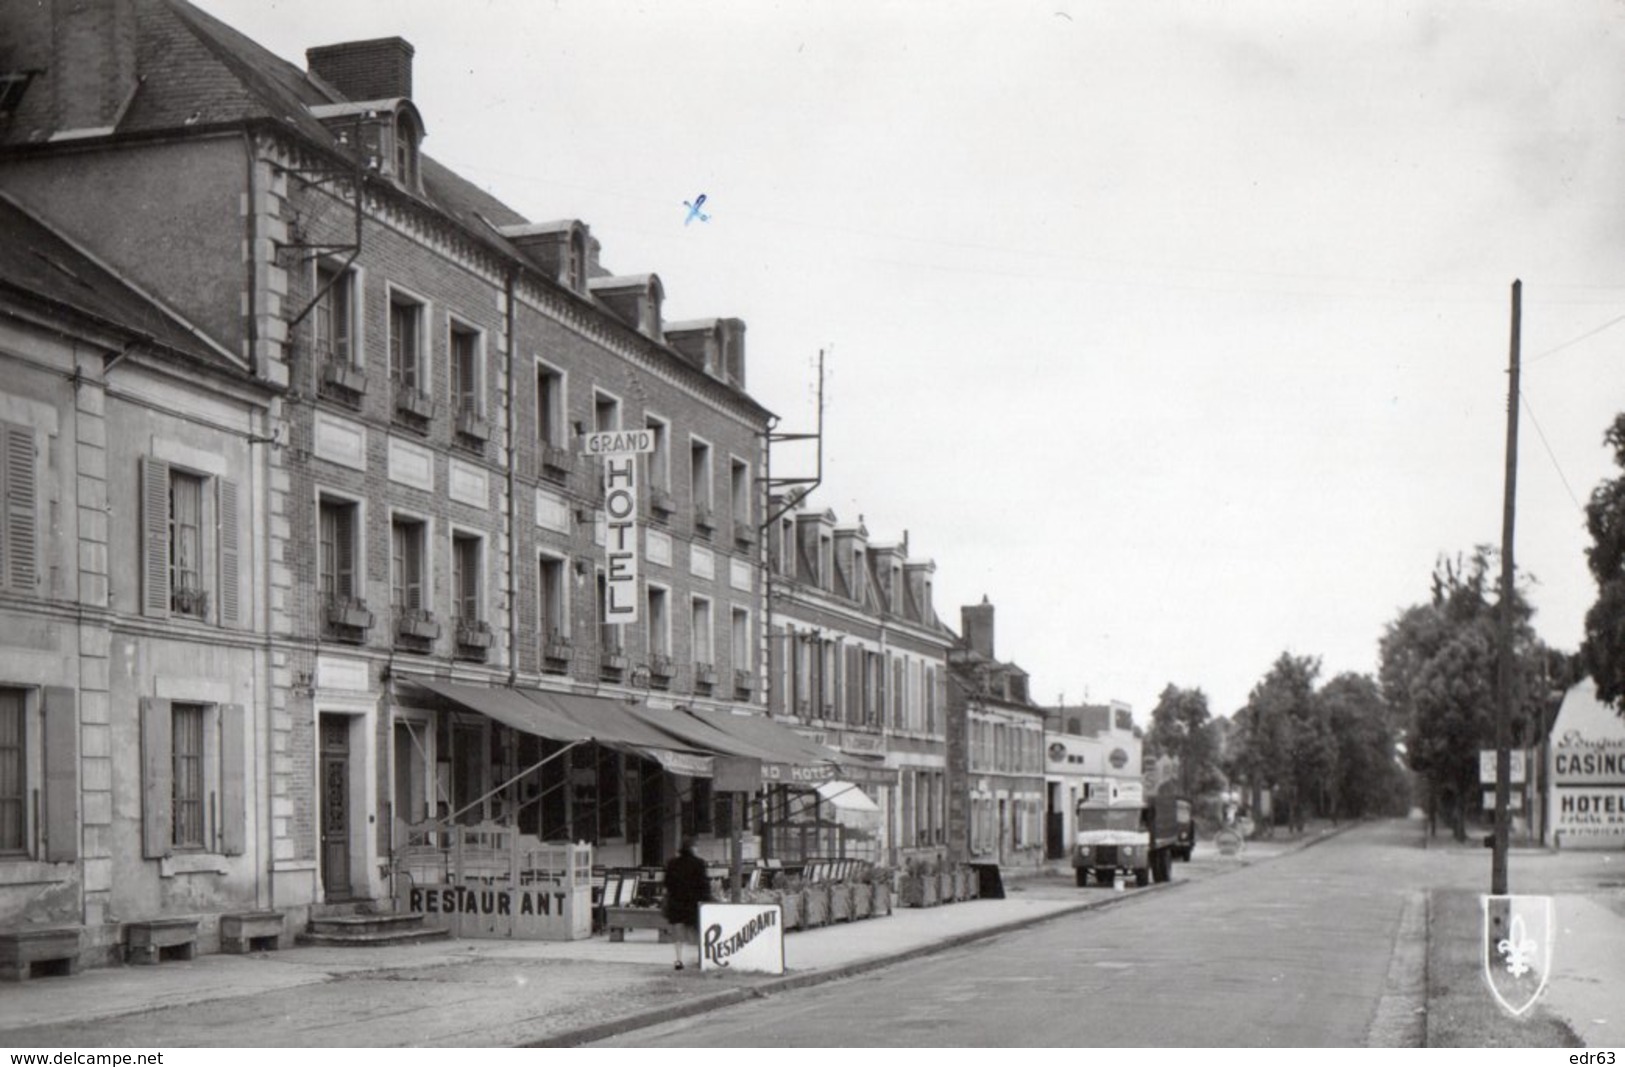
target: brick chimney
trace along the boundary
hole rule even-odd
[[[54,127],[59,131],[106,129],[116,125],[137,87],[136,52],[136,16],[132,0],[59,0],[51,6],[51,81],[54,97]]]
[[[979,605],[963,606],[961,610],[963,637],[970,649],[990,659],[995,659],[994,648],[994,608],[985,595],[983,600]]]
[[[398,36],[314,47],[306,50],[308,70],[351,101],[365,101],[412,96],[412,62],[415,50],[408,42]]]

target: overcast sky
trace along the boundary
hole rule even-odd
[[[1377,640],[1401,607],[1424,600],[1436,556],[1500,541],[1511,281],[1524,280],[1524,384],[1516,559],[1535,579],[1536,628],[1550,645],[1575,650],[1595,588],[1585,567],[1584,500],[1613,469],[1601,436],[1625,399],[1625,5],[1610,3],[1194,3],[1048,1],[965,3],[198,0],[201,6],[295,63],[310,45],[399,34],[416,47],[414,96],[428,126],[424,149],[535,221],[577,216],[590,224],[611,270],[662,276],[668,320],[726,314],[746,319],[749,389],[793,431],[812,431],[816,356],[826,352],[825,479],[812,501],[937,564],[937,610],[957,630],[960,606],[987,598],[996,606],[998,655],[1027,669],[1040,702],[1125,699],[1143,722],[1165,684],[1202,688],[1215,714],[1232,714],[1282,651],[1323,657],[1323,676],[1377,670]],[[811,472],[811,458],[776,452],[773,473]],[[684,202],[703,192],[710,221],[684,225]]]

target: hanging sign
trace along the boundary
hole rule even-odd
[[[611,625],[634,623],[639,619],[638,581],[640,569],[637,533],[637,459],[634,453],[610,453],[604,455],[606,533],[605,544],[605,590],[604,621]]]
[[[737,972],[784,973],[782,910],[778,904],[723,904],[703,903],[699,912],[699,935],[702,972],[723,970]]]

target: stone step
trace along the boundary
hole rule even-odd
[[[401,929],[384,931],[320,932],[309,931],[296,935],[296,943],[302,946],[345,946],[361,948],[412,944],[449,939],[449,930],[420,927],[414,929]]]
[[[348,937],[369,937],[373,935],[408,935],[425,932],[422,923],[424,914],[413,912],[381,912],[312,917],[307,924],[306,935],[343,938]]]

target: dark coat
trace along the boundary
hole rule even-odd
[[[666,862],[664,869],[665,896],[663,914],[668,923],[698,926],[698,904],[712,899],[705,861],[691,852],[683,852]]]

